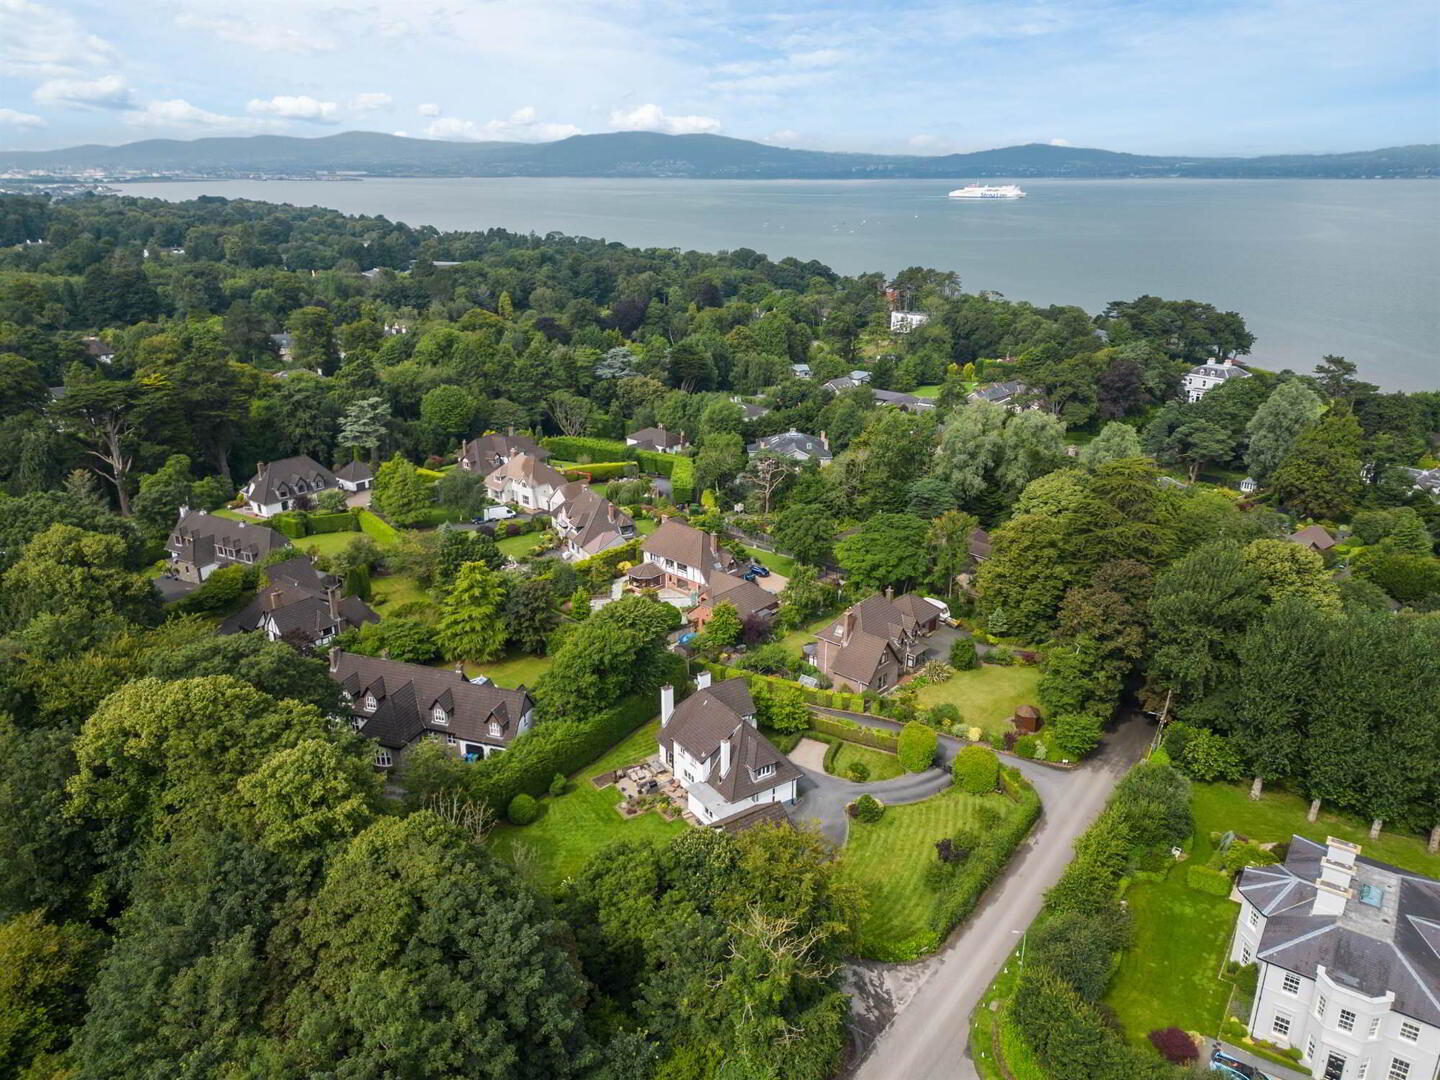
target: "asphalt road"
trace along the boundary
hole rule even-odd
[[[1135,717],[1108,736],[1097,755],[1077,771],[1034,778],[1045,808],[1040,822],[969,920],[950,938],[943,950],[928,962],[924,981],[873,1043],[851,1075],[857,1080],[973,1080],[978,1076],[967,1052],[969,1018],[984,991],[1019,942],[1018,931],[1024,930],[1039,912],[1044,892],[1056,882],[1070,860],[1072,844],[1098,814],[1121,775],[1144,754],[1152,731],[1142,718]]]

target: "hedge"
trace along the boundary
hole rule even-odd
[[[694,501],[694,460],[685,455],[669,454],[656,451],[634,451],[634,457],[644,471],[667,477],[671,482],[673,501],[677,504],[685,504]]]
[[[571,436],[554,436],[541,439],[541,444],[562,460],[581,462],[585,460],[605,462],[613,462],[619,460],[635,460],[637,452],[623,441]]]
[[[1187,867],[1186,876],[1187,884],[1192,888],[1203,893],[1219,897],[1227,897],[1231,891],[1231,880],[1224,872],[1199,864]]]
[[[587,480],[593,482],[605,481],[630,476],[636,468],[636,463],[629,461],[615,461],[573,466],[559,470],[567,480]]]
[[[608,586],[618,573],[619,564],[623,562],[635,563],[640,560],[642,538],[636,539],[573,564],[573,568],[579,577],[584,582],[595,592]]]
[[[956,875],[936,900],[930,925],[937,935],[937,943],[973,911],[984,892],[1005,869],[1013,854],[1040,816],[1042,802],[1034,789],[1015,768],[1007,768],[1002,771],[1006,789],[1017,804],[1012,815],[984,834],[981,844],[973,850]]]
[[[844,740],[894,753],[899,738],[896,734],[887,730],[867,728],[839,718],[823,716],[812,716],[812,727],[823,734],[833,735]]]
[[[368,510],[362,510],[357,514],[360,531],[374,539],[381,547],[393,547],[398,546],[400,539],[400,533],[392,526]]]
[[[303,539],[308,533],[306,518],[304,513],[299,511],[285,511],[271,516],[267,521],[266,525],[293,540]]]
[[[445,473],[421,467],[416,467],[416,472],[420,477],[428,482],[433,483],[444,477]]]
[[[519,793],[539,797],[547,792],[556,772],[571,776],[658,714],[658,702],[653,688],[641,691],[584,721],[544,721],[514,741],[506,751],[470,765],[471,796],[493,807],[507,807]],[[662,679],[676,686],[678,700],[685,686],[684,661],[667,653]]]
[[[311,513],[307,516],[306,523],[310,535],[340,532],[358,531],[360,526],[357,521],[357,515],[352,511],[342,511],[330,513]]]
[[[863,698],[857,694],[852,695],[837,691],[828,691],[804,687],[790,679],[731,667],[717,663],[703,662],[699,664],[719,682],[736,676],[745,678],[752,690],[758,679],[793,689],[799,689],[808,704],[837,709],[850,709],[856,712],[863,712]]]

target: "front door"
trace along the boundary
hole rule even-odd
[[[1342,1056],[1332,1052],[1328,1057],[1323,1076],[1325,1080],[1343,1080],[1345,1071],[1346,1059]]]

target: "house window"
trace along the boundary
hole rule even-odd
[[[1392,1058],[1388,1074],[1388,1080],[1408,1080],[1410,1069],[1410,1063],[1400,1058]]]
[[[772,774],[775,770],[775,766],[771,764],[759,766],[756,773],[757,777],[764,777]]]
[[[450,733],[446,733],[445,738],[446,744],[450,746],[456,745],[457,741],[456,737]]]
[[[501,735],[501,727],[499,723],[494,721],[491,721],[488,726],[488,731],[491,736],[497,737]]]
[[[366,712],[372,712],[376,711],[378,704],[377,700],[373,694],[367,692],[364,703],[364,708]]]
[[[1353,1032],[1355,1027],[1356,1015],[1352,1010],[1342,1008],[1339,1013],[1338,1024],[1339,1029],[1346,1032]]]
[[[1252,956],[1251,950],[1249,944],[1242,945],[1242,951],[1241,960],[1242,964],[1249,964],[1251,960]]]
[[[1299,976],[1293,973],[1286,973],[1283,978],[1282,983],[1282,988],[1287,994],[1298,995],[1301,985],[1301,981]]]
[[[1288,1036],[1291,1026],[1291,1019],[1288,1015],[1277,1012],[1274,1016],[1271,1030],[1274,1035],[1284,1038]]]
[[[1420,1036],[1420,1027],[1416,1024],[1409,1021],[1402,1021],[1399,1033],[1401,1038],[1406,1041],[1413,1043],[1417,1043]]]
[[[1368,1059],[1361,1061],[1357,1073],[1357,1080],[1365,1080],[1368,1072]]]
[[[443,706],[436,704],[432,710],[432,721],[439,725],[448,725],[448,715]]]
[[[388,768],[392,766],[392,757],[389,749],[384,747],[377,747],[374,758],[374,763],[377,767]]]
[[[1368,1033],[1368,1038],[1373,1039],[1377,1036],[1381,1020],[1379,1016],[1371,1017]]]
[[[1317,997],[1315,1012],[1316,1016],[1323,1022],[1326,1014],[1328,1003],[1326,996],[1322,994]]]
[[[1260,918],[1260,914],[1257,908],[1251,908],[1248,920],[1251,927],[1257,926]]]
[[[1307,1041],[1305,1056],[1307,1060],[1312,1059],[1315,1051],[1315,1041],[1312,1035]]]

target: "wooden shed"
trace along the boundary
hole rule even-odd
[[[1011,719],[1012,724],[1018,731],[1028,734],[1037,732],[1043,724],[1039,710],[1034,705],[1022,705],[1017,708]]]

